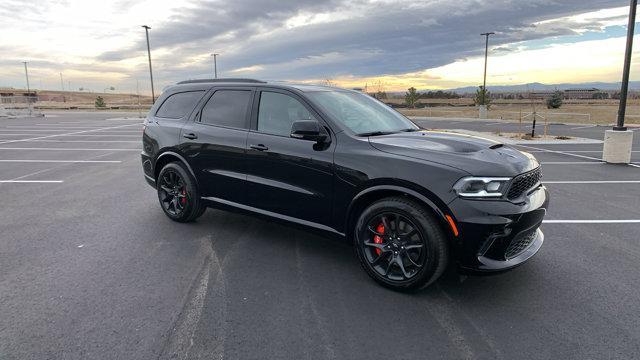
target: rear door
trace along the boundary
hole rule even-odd
[[[322,126],[326,126],[316,112],[299,96],[290,92],[278,89],[256,91],[254,106],[257,110],[252,117],[252,129],[249,133],[247,144],[247,187],[248,205],[261,209],[303,220],[325,225],[330,225],[333,187],[333,152],[335,148],[335,136],[330,144],[320,146],[312,141],[290,138],[291,124],[296,120],[318,120]]]
[[[246,143],[251,113],[251,107],[254,89],[250,87],[213,88],[192,119],[182,130],[182,147],[197,176],[203,197],[211,197],[244,204],[246,197]]]

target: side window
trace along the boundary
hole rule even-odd
[[[164,101],[156,113],[157,117],[174,119],[178,119],[183,117],[192,111],[194,107],[203,95],[203,91],[191,91],[187,92],[177,93],[170,96]]]
[[[217,90],[211,97],[203,108],[200,121],[206,124],[230,127],[239,128],[247,128],[247,123],[246,119],[247,113],[250,107],[251,91],[247,90]]]
[[[279,93],[263,91],[260,98],[258,117],[258,131],[263,133],[286,136],[290,135],[292,123],[299,120],[310,120],[314,118],[306,108],[297,100],[291,96]]]

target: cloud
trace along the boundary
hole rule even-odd
[[[46,0],[25,13],[9,11],[0,12],[0,30],[11,27],[19,30],[8,34],[23,37],[22,41],[14,41],[6,36],[0,39],[0,46],[11,46],[18,51],[4,60],[15,61],[29,56],[72,67],[124,72],[125,79],[146,78],[146,44],[141,24],[151,25],[150,37],[155,76],[161,85],[187,78],[210,76],[212,64],[209,54],[218,51],[218,75],[241,75],[269,79],[308,80],[330,78],[367,78],[384,75],[401,77],[405,74],[423,74],[426,69],[437,68],[481,55],[485,49],[480,33],[490,31],[498,33],[491,39],[492,47],[500,53],[521,51],[520,46],[528,41],[580,34],[586,31],[600,31],[609,24],[618,24],[624,17],[624,0],[527,0],[461,1],[440,0],[426,1],[360,0],[247,0],[229,1],[145,0],[141,2],[123,1],[111,3],[68,0],[69,4]],[[19,27],[23,15],[30,21],[38,17],[47,31]],[[82,16],[84,12],[100,6],[101,12]],[[78,20],[70,25],[64,14]],[[16,10],[20,2],[8,0]]]

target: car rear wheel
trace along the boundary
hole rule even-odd
[[[202,204],[195,180],[182,164],[177,162],[173,162],[164,166],[158,175],[157,184],[157,191],[160,204],[165,214],[171,219],[178,222],[188,222],[193,221],[204,213],[206,207]]]
[[[445,269],[448,261],[448,252],[445,234],[431,213],[412,200],[400,197],[394,197],[380,200],[372,204],[362,212],[356,224],[354,242],[356,252],[363,268],[374,280],[387,287],[397,290],[413,290],[426,287],[438,279]]]

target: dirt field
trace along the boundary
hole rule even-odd
[[[98,96],[102,97],[105,103],[105,109],[121,109],[134,110],[138,109],[138,96],[134,94],[108,93],[102,93],[71,91],[67,91],[35,90],[39,99],[34,105],[34,109],[80,109],[84,110],[95,109],[95,101]],[[142,109],[147,109],[152,105],[152,100],[150,96],[140,95],[140,103]],[[20,108],[26,106],[26,102],[21,99],[17,98],[15,103],[5,103],[3,100],[3,105],[8,108]],[[10,92],[18,94],[27,91],[23,89],[0,89],[0,92],[6,93]]]
[[[528,100],[494,100],[489,110],[489,118],[502,119],[531,121],[531,114],[534,110],[545,119],[538,117],[537,121],[558,122],[594,124],[610,124],[616,122],[618,107],[618,100],[566,100],[560,109],[548,110],[541,100],[533,104]],[[421,99],[421,104],[415,109],[397,109],[403,114],[413,116],[458,117],[478,117],[478,110],[473,104],[473,99]],[[640,100],[633,100],[628,101],[626,123],[633,124],[640,124]],[[396,103],[402,103],[403,99],[392,99],[387,102]]]
[[[494,100],[489,109],[488,116],[492,119],[519,120],[530,122],[534,109],[538,115],[537,121],[594,124],[611,124],[616,121],[618,106],[618,100],[566,100],[560,109],[548,110],[541,99],[532,104],[531,100]],[[107,109],[138,110],[138,97],[134,94],[104,93],[46,91],[37,91],[39,101],[35,104],[35,109],[77,109],[86,110],[95,109],[95,100],[97,96],[103,97]],[[478,111],[471,98],[461,98],[459,99],[421,99],[416,109],[409,109],[403,108],[397,109],[402,113],[409,116],[458,117],[478,118]],[[640,124],[640,99],[630,99],[628,102],[626,124]],[[145,111],[151,106],[151,96],[140,96],[141,110]],[[404,98],[392,98],[384,101],[390,104],[404,104]],[[11,89],[16,93],[23,90]],[[27,104],[14,104],[19,107]]]

